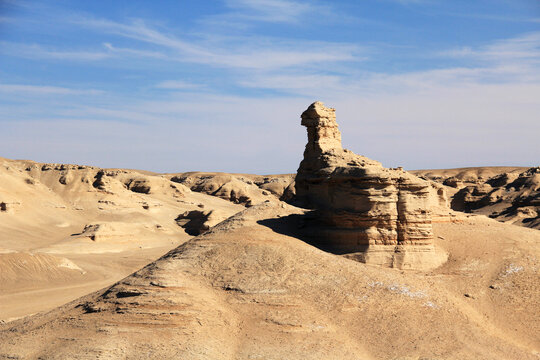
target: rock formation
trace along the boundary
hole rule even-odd
[[[521,173],[505,173],[489,178],[486,182],[464,187],[455,194],[452,200],[451,205],[454,210],[462,211],[487,215],[500,221],[513,223],[517,225],[540,229],[540,167],[533,167]]]
[[[342,148],[341,137],[335,118],[335,110],[324,106],[321,102],[314,102],[301,116],[303,125],[307,127],[308,141],[296,178],[296,191],[298,200],[308,207],[315,209],[316,220],[312,226],[307,226],[308,236],[321,246],[364,262],[399,268],[418,268],[423,269],[438,266],[445,260],[445,256],[436,252],[432,244],[433,236],[429,201],[430,183],[400,169],[386,169],[379,163]]]
[[[206,172],[187,172],[173,175],[170,179],[173,182],[181,184],[195,192],[199,192],[218,197],[237,204],[241,204],[247,207],[252,206],[270,200],[289,200],[294,194],[291,185],[294,176],[293,174],[271,175],[264,176],[243,174],[208,173]]]
[[[193,236],[197,236],[207,231],[214,225],[222,220],[226,219],[218,215],[219,221],[214,221],[215,215],[215,210],[192,210],[190,211],[186,211],[178,216],[175,220],[178,225],[185,229],[186,233]]]
[[[425,170],[417,170],[412,173],[424,179],[432,181],[432,187],[435,181],[446,192],[449,205],[456,215],[462,212],[488,216],[499,221],[521,226],[540,229],[540,167],[489,167]],[[440,199],[441,204],[444,199]]]

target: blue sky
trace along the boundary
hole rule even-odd
[[[386,166],[403,166],[408,169],[498,165],[538,166],[540,158],[540,3],[536,0],[487,0],[483,1],[403,0],[321,1],[279,0],[165,1],[30,1],[0,0],[0,156],[46,162],[90,164],[105,167],[135,168],[166,172],[195,170],[264,173],[296,172],[306,141],[305,131],[299,124],[299,115],[312,101],[319,100],[336,109],[345,147],[382,162]]]

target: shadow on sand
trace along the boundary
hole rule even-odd
[[[327,240],[321,236],[321,230],[323,226],[318,219],[317,211],[313,210],[308,212],[305,214],[294,214],[282,217],[262,220],[257,221],[258,224],[265,226],[280,234],[296,238],[323,251],[339,255],[347,253],[331,246]]]

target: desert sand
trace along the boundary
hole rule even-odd
[[[298,174],[262,175],[189,172],[174,174],[0,159],[0,358],[11,359],[150,359],[537,359],[540,355],[539,214],[537,168],[479,168],[410,171],[384,168],[382,164],[343,149],[333,110],[315,102],[301,117],[308,130],[308,142]]]

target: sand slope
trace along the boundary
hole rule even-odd
[[[6,320],[53,308],[77,297],[111,284],[191,238],[175,221],[179,214],[197,209],[204,209],[215,213],[212,225],[245,208],[216,197],[194,192],[160,175],[132,170],[106,169],[78,165],[42,164],[29,161],[16,161],[0,158],[0,320]]]
[[[540,232],[534,230],[507,225],[482,217],[471,217],[460,223],[434,224],[438,245],[449,252],[449,261],[441,267],[428,273],[401,271],[370,266],[319,250],[288,234],[295,234],[303,210],[283,204],[264,203],[247,209],[168,253],[160,259],[107,289],[94,293],[49,313],[5,324],[0,331],[0,357],[45,358],[95,358],[270,359],[408,359],[431,358],[454,359],[537,359],[539,348],[540,321],[537,309],[540,292],[537,282]]]

